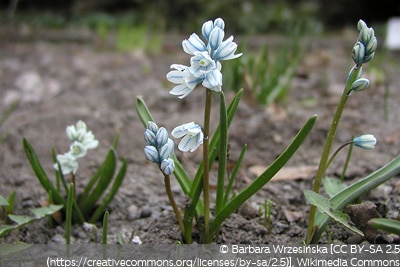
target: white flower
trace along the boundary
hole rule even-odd
[[[171,82],[177,84],[169,93],[173,95],[178,95],[181,99],[185,97],[191,93],[198,84],[202,82],[203,79],[195,76],[189,71],[189,67],[182,65],[177,64],[173,64],[170,68],[176,69],[171,71],[167,74],[167,79]]]
[[[222,88],[222,74],[220,70],[220,64],[218,63],[219,68],[216,68],[214,69],[206,75],[203,81],[202,85],[207,88],[216,92],[221,92]]]
[[[79,165],[75,156],[74,156],[69,152],[62,155],[57,155],[57,160],[60,165],[62,174],[65,175],[71,173],[75,174],[79,166]],[[57,162],[55,165],[54,163],[54,168],[57,170],[59,170]]]
[[[70,154],[76,158],[80,158],[85,156],[87,152],[87,148],[83,144],[76,141],[70,146]]]
[[[75,141],[80,143],[86,147],[86,149],[93,149],[97,147],[99,143],[95,138],[95,137],[92,132],[87,130],[87,126],[86,125],[83,121],[79,120],[76,124],[76,126],[72,125],[66,128],[66,132],[71,141],[75,142]]]
[[[176,138],[180,138],[183,137],[178,146],[178,148],[182,151],[186,152],[188,151],[192,152],[196,150],[203,142],[204,135],[203,134],[201,127],[193,122],[191,122],[178,126],[172,130],[171,134]]]
[[[200,52],[196,51],[190,61],[191,63],[189,70],[194,76],[199,77],[205,77],[203,76],[216,68],[216,62],[209,56],[208,52]]]
[[[197,34],[193,33],[188,39],[183,41],[182,44],[183,50],[187,53],[191,55],[194,55],[194,52],[201,51],[207,51],[207,48],[205,44],[200,38]]]

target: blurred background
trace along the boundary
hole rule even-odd
[[[86,26],[98,30],[102,27],[116,27],[121,24],[128,25],[139,25],[144,24],[159,31],[192,31],[198,28],[205,20],[219,17],[223,17],[232,33],[249,34],[288,30],[293,23],[301,23],[310,28],[336,29],[350,24],[352,25],[361,18],[370,24],[385,22],[389,17],[400,16],[400,0],[337,0],[333,1],[327,0],[222,0],[117,0],[1,0],[0,5],[1,10],[0,17],[1,23],[27,23],[32,26],[60,27],[71,26]]]

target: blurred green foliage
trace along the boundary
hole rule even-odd
[[[12,17],[18,22],[29,22],[37,26],[60,27],[71,25],[77,26],[84,25],[94,28],[101,24],[113,27],[121,24],[138,25],[146,25],[151,29],[156,29],[160,31],[179,31],[190,32],[200,27],[205,20],[221,17],[230,25],[229,30],[233,33],[258,33],[270,31],[276,31],[281,32],[287,29],[287,25],[297,21],[307,19],[310,23],[314,23],[317,11],[317,1],[272,0],[268,1],[260,0],[250,0],[246,1],[236,0],[222,0],[218,1],[206,0],[154,0],[150,1],[138,0],[102,0],[98,1],[88,0],[57,2],[51,2],[43,0],[36,0],[36,5],[30,5],[22,0]],[[0,16],[0,21],[2,22],[8,17],[12,16]]]

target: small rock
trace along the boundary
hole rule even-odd
[[[143,208],[140,213],[140,218],[146,218],[151,217],[152,213],[152,210],[148,208]]]
[[[140,215],[138,207],[135,205],[130,205],[127,210],[128,210],[128,219],[132,220],[140,218]]]
[[[66,240],[65,239],[62,235],[58,234],[55,235],[50,239],[57,244],[66,244]]]

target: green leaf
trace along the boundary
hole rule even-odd
[[[342,190],[346,187],[339,179],[331,177],[325,177],[325,179],[323,181],[325,190],[329,197],[331,197],[333,196]]]
[[[266,183],[270,181],[275,174],[283,167],[294,154],[304,141],[312,129],[318,116],[314,115],[315,116],[310,117],[304,125],[299,131],[295,137],[289,145],[277,159],[258,177],[249,185],[231,200],[215,218],[211,225],[210,230],[209,236],[213,236],[219,228],[222,223],[228,216],[234,212],[248,199],[260,190]]]
[[[393,234],[400,235],[400,221],[384,218],[376,218],[369,220],[368,223],[369,224],[375,228],[383,230]]]
[[[42,218],[48,215],[51,215],[60,210],[63,208],[63,205],[56,205],[52,204],[47,207],[34,208],[30,209],[29,209],[35,216],[38,219]]]
[[[9,204],[7,200],[8,199],[5,199],[1,194],[0,196],[0,206],[8,206]]]
[[[89,221],[89,223],[96,223],[97,221],[104,212],[108,205],[112,200],[117,193],[123,181],[126,174],[127,168],[127,163],[126,159],[124,159],[121,167],[115,178],[114,182],[110,191],[106,196],[99,207],[96,210],[91,217]]]
[[[14,215],[10,214],[9,217],[9,218],[20,226],[27,224],[35,220],[36,218],[31,216],[21,215]]]
[[[53,185],[49,179],[40,162],[33,148],[29,142],[28,143],[27,139],[23,138],[23,146],[28,160],[35,174],[39,180],[39,181],[43,187],[46,191],[47,192],[52,192],[55,203],[65,205],[65,200],[60,194],[60,192],[55,189]]]
[[[148,108],[146,104],[141,96],[138,96],[137,98],[136,107],[137,113],[145,128],[146,126],[147,128],[147,123],[150,121],[156,122],[155,121]]]
[[[107,211],[105,211],[103,219],[103,223],[102,238],[102,244],[105,245],[107,244],[108,226],[109,218],[109,212]]]
[[[220,94],[220,124],[219,128],[220,134],[219,151],[218,164],[218,177],[217,181],[216,200],[215,212],[217,215],[222,208],[224,203],[223,203],[225,184],[225,176],[227,169],[227,156],[228,130],[227,113],[224,93],[222,91]]]
[[[69,245],[70,243],[71,234],[72,218],[72,213],[73,203],[75,199],[74,192],[74,186],[76,186],[72,183],[71,183],[69,188],[67,198],[66,213],[65,234],[66,244]]]
[[[381,184],[387,181],[400,173],[400,155],[390,162],[376,171],[372,173],[366,177],[351,185],[342,190],[334,196],[330,198],[330,201],[334,210],[342,210],[348,205],[352,203],[356,200]],[[315,218],[315,226],[317,226],[317,230],[314,234],[311,242],[314,243],[318,242],[319,239],[329,221],[329,217],[325,214],[317,214]]]
[[[347,215],[342,212],[333,209],[333,208],[329,200],[321,195],[318,194],[311,190],[306,190],[305,189],[304,194],[306,198],[310,203],[311,204],[317,207],[319,212],[322,213],[326,214],[337,222],[341,224],[350,230],[362,236],[364,236],[362,232],[360,230],[353,226],[348,223],[349,219]]]
[[[225,197],[224,195],[223,205],[225,206],[228,201],[229,197],[233,184],[235,180],[240,167],[246,153],[247,149],[247,145],[244,145],[241,152],[239,157],[233,168],[228,184],[225,191]]]
[[[0,225],[0,237],[1,237],[6,234],[12,231],[13,230],[18,228],[18,225]],[[3,251],[0,248],[0,255],[1,255]]]
[[[116,167],[116,154],[114,149],[111,147],[104,161],[100,167],[101,171],[95,187],[92,192],[88,195],[84,195],[80,206],[83,214],[86,219],[89,214],[93,211],[97,201],[103,194],[107,188],[111,181],[114,175]]]

